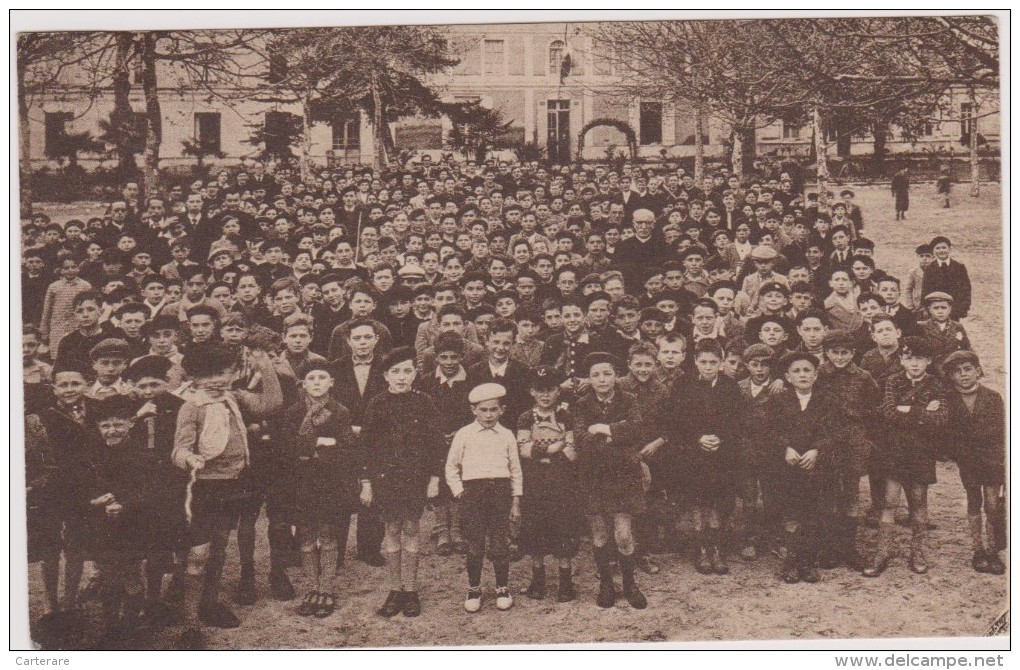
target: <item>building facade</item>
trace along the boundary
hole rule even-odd
[[[433,79],[446,101],[473,100],[496,110],[511,124],[510,139],[539,146],[556,162],[603,159],[612,153],[629,154],[631,139],[640,158],[693,156],[699,124],[707,156],[723,157],[730,134],[727,125],[708,115],[698,124],[693,107],[650,99],[625,98],[612,93],[616,75],[611,61],[601,55],[591,24],[546,23],[495,25],[450,25],[449,40],[461,63]],[[194,146],[204,147],[206,162],[232,164],[260,153],[262,147],[249,141],[256,130],[271,130],[300,112],[299,106],[257,101],[255,95],[227,100],[204,90],[177,87],[159,91],[163,117],[161,157],[163,166],[194,164]],[[113,107],[112,93],[87,102],[70,78],[66,89],[33,99],[30,111],[30,155],[34,166],[53,164],[51,147],[62,133],[91,132],[95,137]],[[965,91],[950,91],[943,122],[934,121],[923,136],[909,142],[894,128],[886,146],[890,153],[926,151],[966,153],[968,132],[975,126],[982,141],[997,144],[999,138],[998,95],[979,100],[978,119],[961,124],[959,118],[973,115],[973,101]],[[340,164],[370,161],[374,133],[364,114],[311,125],[311,155],[316,162]],[[450,127],[447,119],[404,118],[391,125],[396,148],[437,155],[445,150]],[[812,129],[778,123],[757,130],[758,153],[798,154],[808,152]],[[853,154],[871,153],[873,141],[869,136],[854,137],[851,148]],[[130,100],[139,117],[144,107],[141,87],[135,85]],[[82,155],[80,162],[87,165],[104,162],[100,157]],[[160,74],[160,82],[180,80],[170,71]]]

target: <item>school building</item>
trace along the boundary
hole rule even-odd
[[[647,158],[694,156],[696,119],[693,106],[622,97],[612,91],[617,76],[611,61],[601,56],[592,24],[548,23],[496,25],[450,25],[450,46],[460,55],[460,64],[432,80],[447,101],[476,100],[499,111],[511,125],[510,137],[515,142],[537,144],[556,162],[603,159],[610,151]],[[202,145],[220,157],[205,159],[211,163],[233,164],[261,151],[248,141],[255,129],[271,129],[287,122],[288,115],[300,115],[300,106],[245,99],[228,101],[205,90],[167,87],[159,92],[163,118],[162,166],[194,164],[186,146]],[[112,92],[89,101],[71,84],[64,90],[33,98],[30,110],[31,128],[30,156],[34,165],[50,164],[48,147],[63,133],[91,132],[95,137],[113,107]],[[998,145],[999,123],[997,91],[979,98],[978,115],[992,113],[962,125],[958,119],[971,115],[974,107],[968,91],[948,91],[944,122],[933,121],[920,138],[907,142],[894,127],[887,143],[889,153],[932,151],[966,153],[968,132],[975,126],[981,140]],[[369,118],[359,113],[312,126],[311,154],[318,163],[346,164],[371,161],[373,136]],[[447,119],[404,118],[391,125],[396,148],[436,154],[450,150],[444,141],[451,127]],[[811,128],[778,123],[757,130],[758,154],[806,153],[812,140]],[[706,114],[700,127],[707,157],[723,156],[730,132],[724,123]],[[132,105],[144,125],[140,72],[132,72]],[[866,133],[853,137],[852,154],[871,153],[874,140]],[[83,166],[105,161],[87,153],[79,158]],[[174,81],[173,72],[161,73],[160,81]],[[837,153],[834,141],[829,153]]]

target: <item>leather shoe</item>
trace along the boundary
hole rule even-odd
[[[800,580],[806,583],[812,583],[810,584],[818,583],[821,579],[819,572],[813,565],[807,564],[809,565],[801,566],[798,570],[798,576]]]
[[[236,628],[240,626],[240,621],[232,611],[226,606],[218,602],[208,605],[200,605],[198,611],[198,617],[201,622],[214,627],[228,629]]]
[[[875,556],[862,571],[863,576],[872,578],[881,576],[880,575],[885,571],[889,564],[891,557],[886,555],[887,556]]]
[[[624,589],[624,596],[632,608],[640,610],[647,608],[647,599],[635,583],[628,588]]]
[[[363,562],[372,567],[382,567],[386,564],[385,560],[381,554],[376,553],[374,554],[361,556],[357,557]]]
[[[387,598],[382,606],[378,611],[378,615],[388,618],[392,617],[401,612],[403,606],[404,592],[399,590],[391,590]]]
[[[284,601],[292,600],[296,595],[295,590],[286,572],[285,571],[271,572],[269,577],[271,592],[272,596],[277,600]]]
[[[698,555],[695,565],[696,570],[701,574],[713,574],[713,567],[709,555],[707,547],[700,547]]]
[[[917,551],[912,553],[909,563],[910,569],[917,574],[923,574],[927,573],[929,569],[929,565],[923,552]]]
[[[712,571],[718,575],[724,575],[729,574],[729,567],[718,546],[713,546],[709,552]]]
[[[600,584],[599,592],[595,603],[602,608],[609,608],[614,606],[618,595],[613,581],[609,580],[603,579]]]
[[[800,577],[799,572],[796,566],[788,563],[782,567],[780,574],[780,579],[787,584],[794,584],[800,582]]]
[[[989,574],[990,572],[990,567],[988,555],[982,549],[974,552],[971,563],[974,570],[980,573]]]
[[[988,552],[988,573],[995,575],[1003,575],[1006,570],[1005,565],[999,557],[997,551],[996,553]]]
[[[405,591],[403,595],[403,605],[401,611],[405,617],[418,617],[421,613],[421,604],[418,592],[416,591]]]

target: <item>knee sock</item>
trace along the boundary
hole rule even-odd
[[[254,575],[255,531],[255,523],[257,522],[258,512],[256,512],[253,519],[251,513],[246,513],[242,515],[237,529],[237,540],[239,559],[241,567],[242,576],[249,575]]]
[[[476,588],[480,586],[483,567],[484,555],[478,556],[468,554],[466,561],[466,566],[468,574],[469,587]]]
[[[595,546],[593,550],[595,562],[598,570],[600,580],[604,582],[612,581],[613,577],[609,564],[611,556],[611,552],[615,552],[615,549],[611,549],[607,546],[599,547]]]
[[[618,554],[618,560],[624,589],[632,588],[635,584],[634,571],[635,564],[633,554],[628,555]]]
[[[322,564],[327,552],[316,549],[309,551],[301,551],[302,566],[305,577],[308,582],[310,590],[317,592],[321,590],[321,580],[323,573]]]
[[[319,590],[328,592],[332,592],[332,587],[338,571],[337,560],[338,552],[336,546],[332,544],[323,544],[318,552],[319,556],[320,567]]]
[[[42,572],[48,612],[54,612],[59,611],[59,585],[60,561],[59,554],[55,557],[46,559],[42,561]]]
[[[217,538],[213,540],[208,559],[206,563],[202,586],[201,602],[205,605],[215,604],[218,600],[225,560],[227,538]]]
[[[508,557],[502,557],[500,558],[495,558],[492,562],[495,575],[496,585],[498,588],[508,586],[509,578],[509,569],[510,563]]]
[[[398,549],[397,551],[387,552],[383,552],[383,556],[385,560],[391,588],[391,590],[402,590],[401,571],[401,551]]]
[[[983,519],[980,513],[976,515],[968,515],[968,527],[972,545],[972,551],[976,553],[985,551]]]
[[[271,569],[273,572],[286,571],[287,560],[288,556],[292,550],[291,543],[292,538],[290,525],[275,522],[270,524],[267,534],[269,539]]]
[[[149,560],[145,566],[145,599],[151,602],[159,601],[162,593],[162,584],[164,572],[164,566]]]
[[[417,579],[419,560],[419,555],[418,551],[403,550],[402,554],[401,577],[401,583],[404,591],[418,591]]]
[[[77,602],[78,592],[84,568],[84,562],[76,556],[65,556],[64,577],[65,601],[65,610],[74,610],[77,606]]]
[[[992,553],[996,553],[1006,548],[1007,544],[1007,539],[1006,516],[1005,506],[1000,504],[1000,507],[987,515],[988,547]]]

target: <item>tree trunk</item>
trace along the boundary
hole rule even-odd
[[[971,103],[971,112],[972,118],[970,122],[969,144],[971,180],[970,193],[971,197],[978,197],[980,193],[979,165],[978,152],[978,103],[973,88],[970,93]]]
[[[837,156],[845,161],[850,159],[852,150],[852,134],[850,131],[852,123],[850,119],[843,117],[838,117],[834,122],[834,127],[836,131],[837,135],[836,143],[837,147]]]
[[[302,108],[303,114],[302,121],[303,127],[302,150],[301,162],[300,166],[302,181],[307,183],[311,175],[311,120],[310,95],[307,91],[302,99]]]
[[[20,191],[20,212],[22,217],[31,218],[33,200],[32,185],[31,144],[29,113],[28,103],[25,90],[25,66],[23,58],[17,58],[17,90],[19,125],[19,169]]]
[[[821,191],[827,187],[830,176],[829,172],[823,122],[823,117],[820,109],[817,105],[813,111],[813,122],[814,144],[816,155],[816,172],[819,190]]]
[[[876,172],[875,177],[881,176],[881,171],[887,152],[888,128],[888,124],[884,122],[879,122],[874,125],[873,130],[873,154],[874,168]]]
[[[122,181],[131,177],[137,168],[131,146],[131,139],[133,126],[130,99],[131,86],[130,71],[131,59],[135,49],[134,34],[129,32],[119,32],[116,39],[116,62],[113,80],[114,109],[110,118],[110,125],[118,161],[118,170]]]
[[[701,185],[704,171],[704,138],[702,133],[702,129],[705,117],[703,107],[700,103],[695,106],[695,153],[694,162],[695,182]]]
[[[162,137],[162,125],[161,108],[158,90],[156,51],[157,34],[153,32],[141,33],[142,57],[142,83],[147,116],[143,180],[142,192],[147,196],[157,192],[159,187],[159,168]]]
[[[380,171],[384,169],[387,163],[386,152],[386,129],[384,123],[384,116],[382,108],[382,102],[378,87],[377,74],[373,69],[370,79],[370,83],[373,106],[373,123],[374,131],[373,154],[373,164],[376,170]]]
[[[753,119],[750,123],[735,126],[733,131],[732,168],[735,175],[742,178],[753,170],[754,162],[756,155],[756,139]]]

